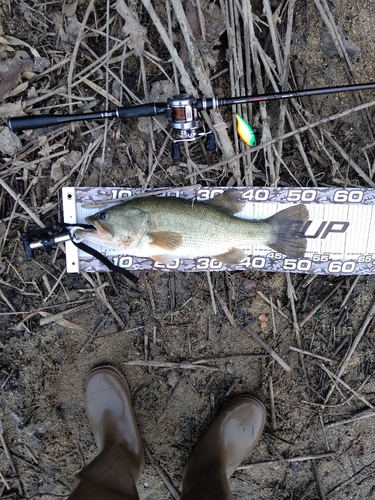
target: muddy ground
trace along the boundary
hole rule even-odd
[[[5,126],[1,129],[0,352],[0,413],[2,425],[0,456],[0,498],[65,499],[71,490],[74,474],[96,456],[97,451],[83,405],[84,383],[91,367],[106,362],[120,368],[128,380],[141,435],[148,450],[147,466],[138,483],[140,499],[177,498],[183,465],[219,409],[238,392],[249,392],[264,402],[269,416],[261,442],[230,481],[235,499],[362,499],[375,498],[375,440],[373,431],[375,395],[375,342],[372,322],[375,281],[372,276],[318,276],[253,272],[191,273],[139,271],[140,282],[134,287],[123,276],[104,273],[87,275],[66,274],[63,249],[54,250],[50,256],[38,250],[33,261],[26,261],[20,233],[62,220],[61,186],[172,187],[199,184],[206,186],[248,185],[374,187],[374,107],[332,120],[280,143],[282,162],[271,147],[252,152],[240,145],[233,131],[231,109],[222,110],[229,142],[208,153],[200,143],[191,145],[178,163],[171,160],[169,139],[154,122],[112,121],[106,125],[99,121],[10,134]],[[121,1],[107,6],[106,1],[0,1],[0,112],[3,119],[13,115],[95,111],[147,101],[154,82],[163,90],[177,82],[184,91],[174,55],[170,53],[143,2],[129,1],[126,12]],[[375,81],[375,5],[371,0],[252,2],[252,15],[245,1],[183,2],[215,95],[224,96]],[[321,96],[246,108],[260,144],[274,137],[373,100],[374,90],[364,93]],[[153,1],[156,15],[169,34],[197,95],[202,95],[202,78],[190,63],[189,51],[170,2]],[[248,324],[292,369],[287,373],[243,328]],[[244,63],[250,38],[259,54],[251,53],[250,68]],[[339,35],[343,49],[340,55],[328,30]],[[335,373],[348,361],[339,383],[332,390]],[[228,160],[230,149],[243,154],[238,163]],[[197,2],[205,25],[205,37],[199,27]],[[279,118],[287,109],[294,123]],[[192,363],[189,369],[179,367],[181,363]],[[290,347],[308,351],[303,355]]]

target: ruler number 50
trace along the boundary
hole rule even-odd
[[[317,192],[313,189],[290,189],[288,193],[287,200],[287,201],[294,202],[302,201],[303,202],[311,202],[315,200],[317,195]]]

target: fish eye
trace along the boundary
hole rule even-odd
[[[108,216],[109,215],[105,212],[101,212],[99,218],[102,220],[107,220]]]

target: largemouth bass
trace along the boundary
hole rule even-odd
[[[264,220],[248,220],[233,216],[241,211],[245,203],[238,200],[238,193],[234,190],[228,190],[208,201],[187,200],[178,198],[149,196],[130,199],[120,204],[87,217],[86,221],[94,226],[96,230],[76,230],[76,236],[88,241],[119,250],[128,255],[151,258],[159,262],[167,264],[178,258],[214,257],[225,264],[237,264],[246,257],[244,250],[252,243],[260,243],[290,257],[303,257],[306,249],[306,240],[300,232],[301,222],[308,219],[308,209],[303,205],[298,205],[287,208]]]

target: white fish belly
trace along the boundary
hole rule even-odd
[[[150,239],[147,235],[134,247],[123,250],[130,255],[141,257],[146,257],[151,258],[155,256],[167,255],[171,258],[186,258],[209,257],[226,253],[235,248],[243,249],[248,248],[253,243],[262,243],[266,244],[267,239],[265,234],[252,234],[250,239],[248,236],[239,235],[235,237],[228,235],[221,234],[216,229],[215,234],[204,233],[183,237],[182,245],[172,250],[163,248],[152,244]]]

